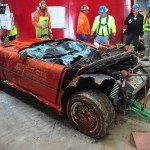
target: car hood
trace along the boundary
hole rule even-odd
[[[133,56],[134,55],[133,50],[123,52],[118,49],[114,49],[117,51],[118,51],[118,53],[113,55],[112,53],[112,55],[110,54],[112,56],[101,58],[103,59],[93,61],[92,63],[86,65],[78,70],[77,75],[80,75],[86,73],[88,73],[97,72],[100,68],[101,70],[111,66],[120,62],[124,60]]]

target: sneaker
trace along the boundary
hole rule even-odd
[[[140,61],[149,61],[149,59],[147,58],[145,58]]]

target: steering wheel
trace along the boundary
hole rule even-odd
[[[43,59],[51,58],[55,58],[57,57],[53,54],[49,53],[45,54],[44,53]]]

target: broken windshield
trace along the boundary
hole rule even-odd
[[[91,47],[86,45],[79,42],[73,41],[48,41],[50,42],[40,44],[38,45],[34,45],[31,47],[27,48],[21,51],[23,52],[27,52],[29,56],[34,58],[39,59],[50,62],[62,64],[68,66],[69,66],[74,62],[80,59],[81,58],[86,58],[92,53],[91,49],[94,49]]]

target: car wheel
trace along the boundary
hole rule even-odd
[[[102,137],[107,134],[109,130],[112,126],[114,124],[115,112],[110,100],[108,99],[106,95],[105,95],[101,92],[95,89],[88,89],[90,90],[86,90],[76,93],[69,98],[67,105],[67,115],[69,120],[73,126],[74,128],[87,135],[91,137],[98,138]]]

